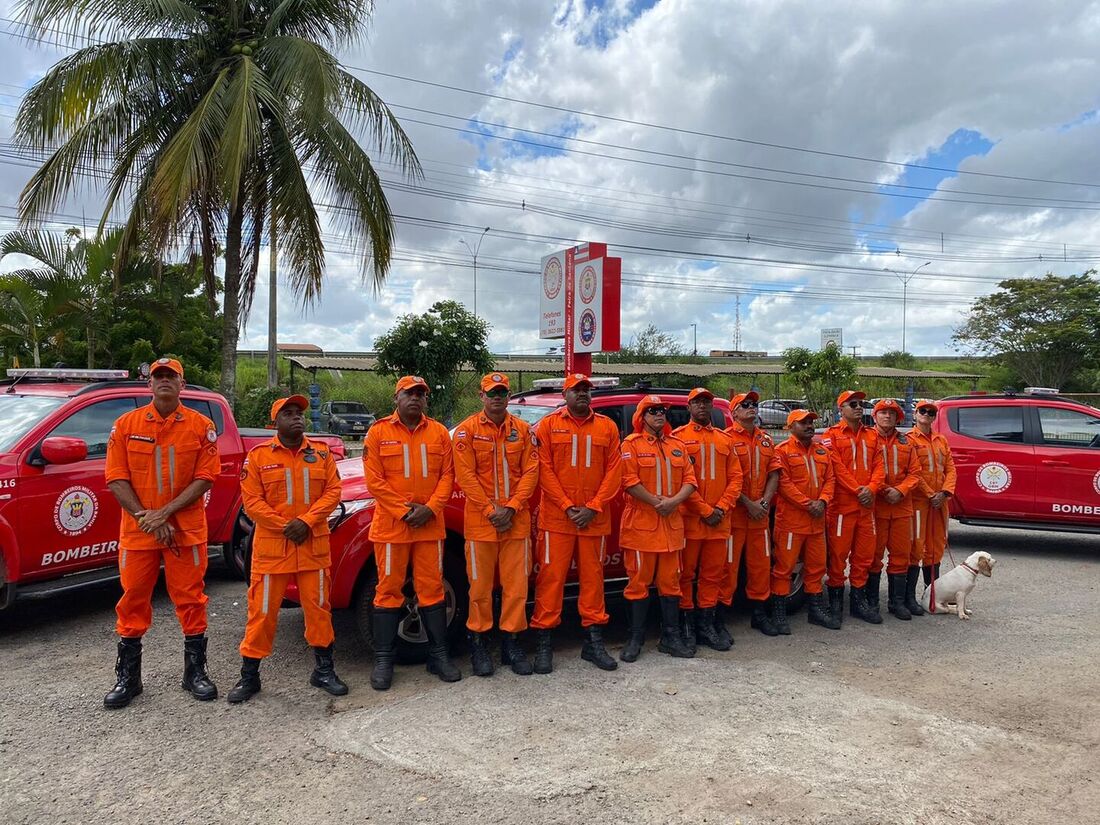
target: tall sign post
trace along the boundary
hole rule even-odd
[[[608,256],[606,244],[590,243],[557,252],[542,259],[542,270],[540,306],[540,339],[565,339],[565,372],[591,374],[593,353],[620,351],[621,259]]]

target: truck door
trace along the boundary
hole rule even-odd
[[[948,435],[958,477],[956,493],[963,512],[969,516],[1027,520],[1035,518],[1035,451],[1033,445],[1025,442],[1025,407],[1017,404],[992,404],[986,403],[948,408],[947,421],[951,431]]]
[[[1100,526],[1100,416],[1067,406],[1042,405],[1033,408],[1037,418],[1037,426],[1035,450],[1037,462],[1036,505],[1038,518],[1045,521],[1071,522],[1078,525]]]
[[[88,446],[88,454],[84,461],[66,465],[30,466],[26,462],[33,448],[21,457],[20,502],[22,513],[20,523],[23,570],[32,579],[42,573],[54,575],[116,564],[121,509],[105,484],[104,471],[107,440],[117,417],[136,408],[136,397],[113,397],[88,404],[74,411],[46,435],[82,438]]]

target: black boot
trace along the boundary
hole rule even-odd
[[[310,680],[311,685],[322,689],[334,696],[342,696],[348,694],[348,688],[337,675],[334,670],[333,647],[330,643],[328,647],[314,647],[315,661],[315,668],[311,675]]]
[[[807,615],[808,623],[818,625],[830,629],[840,629],[841,625],[829,608],[825,598],[825,593],[808,594],[807,601]]]
[[[104,707],[110,709],[119,709],[127,706],[133,698],[141,694],[143,690],[141,675],[142,647],[142,638],[119,638],[115,670],[116,674],[116,685],[104,697]]]
[[[628,639],[620,655],[620,660],[630,663],[637,661],[644,644],[650,597],[648,595],[642,599],[630,601],[630,627]]]
[[[868,576],[865,588],[866,599],[869,607],[876,613],[880,612],[880,598],[881,572],[877,573],[871,572]]]
[[[370,679],[372,688],[380,691],[389,689],[393,680],[396,639],[401,609],[374,607],[372,616],[374,663]]]
[[[728,651],[731,646],[720,637],[715,625],[716,608],[712,607],[696,610],[696,624],[695,635],[701,643],[717,651]],[[695,652],[694,647],[691,652]]]
[[[864,588],[852,586],[849,593],[850,600],[849,609],[850,615],[872,624],[881,624],[883,619],[877,610],[872,609],[868,603],[866,592]]]
[[[240,703],[246,701],[261,690],[261,683],[259,673],[261,658],[242,657],[241,678],[230,691],[226,698],[229,703]]]
[[[933,567],[925,564],[922,568],[922,576],[925,587],[928,587],[934,579],[933,576]]]
[[[203,634],[185,637],[185,666],[181,687],[190,692],[195,699],[202,701],[209,701],[217,698],[217,689],[210,679],[206,671],[207,661],[207,637]]]
[[[773,624],[779,635],[791,635],[791,629],[788,621],[787,610],[787,597],[774,595],[771,598],[771,617]]]
[[[769,602],[753,600],[753,604],[750,622],[751,627],[759,630],[765,635],[771,637],[779,635],[778,631],[769,615],[767,607]]]
[[[518,675],[524,676],[531,675],[533,671],[532,664],[526,657],[524,649],[517,633],[505,633],[501,640],[501,659],[502,665],[510,665],[513,672]]]
[[[843,608],[844,586],[842,585],[838,587],[828,586],[828,592],[829,610],[836,619],[838,623],[843,624]]]
[[[888,611],[900,620],[910,621],[912,617],[905,604],[906,574],[888,574]]]
[[[688,648],[694,654],[700,639],[697,632],[699,612],[692,610],[681,610],[679,613],[679,630],[684,646]]]
[[[713,625],[721,644],[729,646],[725,650],[734,645],[734,640],[731,633],[728,628],[725,621],[726,613],[730,608],[720,603],[715,606]]]
[[[608,653],[604,645],[601,626],[593,625],[584,629],[585,637],[581,652],[581,658],[594,664],[602,670],[609,671],[617,669],[618,664]]]
[[[925,612],[923,608],[916,598],[916,587],[920,572],[919,566],[909,566],[907,574],[904,595],[905,606],[909,611],[912,616],[922,616]]]
[[[679,598],[675,596],[661,596],[660,601],[662,622],[661,623],[661,635],[658,647],[659,651],[677,658],[692,658],[695,654],[684,644],[679,627]]]
[[[486,636],[482,633],[470,632],[468,636],[470,647],[470,657],[473,675],[480,677],[488,677],[493,675],[494,667]]]
[[[536,647],[534,657],[533,669],[535,674],[550,674],[553,670],[553,654],[552,631],[548,629],[537,629],[536,634]]]
[[[449,660],[446,638],[446,606],[444,601],[426,608],[420,608],[419,612],[429,641],[427,671],[437,675],[443,682],[456,682],[461,680],[461,671]]]

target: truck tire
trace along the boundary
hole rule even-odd
[[[249,579],[249,558],[251,538],[253,526],[243,510],[238,515],[237,522],[234,528],[231,541],[223,547],[223,562],[228,572],[235,578],[246,581]]]
[[[449,534],[445,545],[443,571],[443,582],[446,606],[448,647],[454,650],[459,639],[464,635],[468,606],[468,592],[463,543],[459,537]],[[398,629],[396,660],[402,664],[420,663],[427,659],[428,641],[421,622],[410,575],[404,586],[406,601]],[[371,562],[364,569],[354,595],[352,604],[358,629],[367,649],[373,652],[373,629],[372,625],[373,603],[377,582],[377,569]]]

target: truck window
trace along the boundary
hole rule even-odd
[[[957,431],[961,434],[983,440],[1001,442],[1020,443],[1024,442],[1023,429],[1023,406],[980,406],[978,407],[962,407],[958,408]]]
[[[88,449],[87,459],[101,458],[105,456],[108,437],[115,422],[121,415],[136,408],[137,400],[134,396],[108,399],[89,405],[71,415],[51,432],[48,436],[61,436],[81,438],[86,442]]]
[[[60,397],[18,395],[0,394],[0,451],[8,451],[39,422],[54,410],[61,406],[67,399]]]
[[[224,420],[222,414],[221,408],[211,404],[208,400],[191,398],[181,397],[181,403],[185,406],[203,415],[208,418],[214,423],[217,434],[220,435],[224,432]]]
[[[1073,410],[1049,407],[1038,407],[1042,441],[1044,445],[1079,447],[1100,447],[1100,418]]]

